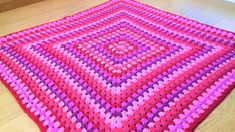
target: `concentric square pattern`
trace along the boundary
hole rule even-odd
[[[2,80],[18,101],[27,114],[37,123],[41,130],[56,131],[142,131],[190,131],[208,115],[213,109],[235,86],[235,34],[212,27],[141,4],[137,2],[126,0],[117,0],[108,2],[88,10],[60,20],[29,29],[6,36],[0,38],[0,72]]]

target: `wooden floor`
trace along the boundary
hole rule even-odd
[[[0,36],[4,35],[27,28],[31,27],[47,22],[56,20],[65,16],[74,14],[75,13],[92,7],[96,5],[104,2],[106,0],[47,0],[41,2],[30,5],[5,12],[0,13]],[[214,26],[235,32],[235,4],[228,3],[221,0],[153,0],[138,0],[144,3],[166,11],[170,12]],[[40,131],[36,125],[20,108],[16,102],[14,98],[5,87],[4,85],[0,83],[0,132],[31,131],[29,132]],[[196,131],[205,132],[230,132],[235,131],[235,90],[233,90],[224,101],[224,102],[217,107],[209,116],[209,117],[200,124],[196,129]]]
[[[0,12],[2,12],[10,10],[24,6],[32,4],[43,0],[0,0]]]

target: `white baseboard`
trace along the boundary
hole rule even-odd
[[[230,2],[235,3],[235,0],[223,0],[226,1]]]

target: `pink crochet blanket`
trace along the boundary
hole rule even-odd
[[[175,15],[151,7],[131,0],[113,0],[90,9],[62,19],[8,35],[0,38],[0,78],[17,100],[24,111],[35,121],[42,131],[150,131],[192,131],[226,96],[235,86],[235,34]]]

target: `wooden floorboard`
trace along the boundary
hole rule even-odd
[[[43,0],[0,0],[0,12],[2,12],[10,10],[21,7],[35,3],[42,1]]]
[[[88,9],[96,5],[103,3],[105,0],[47,0],[30,5],[12,10],[0,13],[0,36],[1,36],[35,26],[47,22],[53,21],[86,9]],[[139,0],[139,1],[157,8],[201,22],[207,24],[231,31],[235,32],[235,4],[234,4],[221,0],[154,0]],[[35,123],[21,110],[13,96],[10,93],[3,84],[0,83],[0,132],[17,131],[39,131],[39,130]],[[235,131],[235,90],[233,90],[228,96],[196,129],[196,131],[201,132],[231,132]]]

